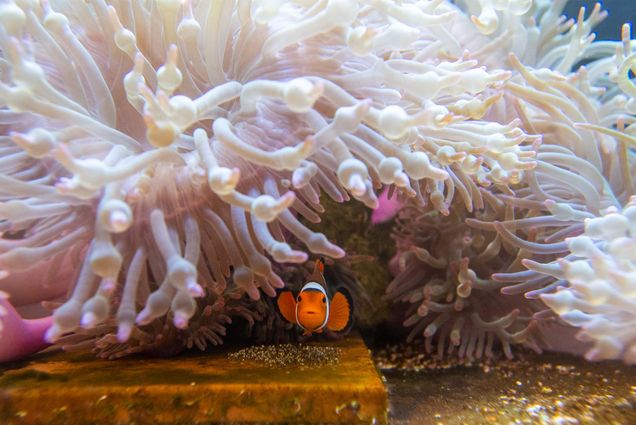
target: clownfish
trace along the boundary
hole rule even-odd
[[[299,294],[295,298],[290,290],[282,291],[279,296],[277,302],[280,313],[288,322],[296,324],[304,330],[303,335],[308,336],[314,333],[322,333],[325,328],[334,331],[340,331],[348,327],[352,319],[352,310],[353,304],[349,293],[343,288],[338,289],[330,302],[325,288],[326,282],[323,275],[324,265],[321,260],[316,260],[314,270],[308,281],[302,288]]]

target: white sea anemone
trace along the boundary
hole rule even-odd
[[[186,328],[197,308],[196,299],[223,296],[230,268],[232,286],[258,299],[259,288],[269,295],[284,284],[272,270],[269,257],[278,262],[304,262],[308,255],[292,249],[284,240],[291,234],[316,254],[340,257],[345,253],[320,234],[309,231],[296,217],[319,221],[321,190],[339,202],[351,196],[374,208],[378,202],[373,188],[380,184],[395,185],[410,196],[430,197],[441,209],[447,208],[442,193],[449,174],[440,167],[464,161],[482,181],[514,179],[533,164],[518,146],[528,139],[515,122],[504,124],[479,120],[499,96],[510,72],[481,68],[478,61],[438,42],[438,36],[470,21],[451,5],[437,1],[401,4],[383,0],[364,2],[345,0],[282,2],[257,1],[219,2],[166,0],[138,2],[3,1],[0,8],[2,67],[0,94],[3,131],[0,166],[1,218],[0,268],[4,278],[1,284],[17,293],[36,292],[44,285],[56,288],[28,298],[32,301],[62,299],[46,337],[51,341],[80,327],[92,328],[115,316],[119,341],[126,341],[135,329],[169,313],[176,328]],[[51,270],[24,283],[25,276],[44,263]],[[77,277],[52,284],[69,267],[78,270]]]
[[[484,62],[513,72],[503,87],[503,97],[497,100],[485,118],[496,120],[519,120],[528,140],[537,135],[534,146],[520,146],[534,160],[521,178],[490,184],[462,177],[466,168],[445,167],[451,178],[444,183],[454,185],[465,205],[450,211],[451,220],[443,220],[425,204],[413,213],[409,205],[397,225],[398,247],[409,258],[388,288],[388,297],[409,304],[404,324],[413,327],[409,337],[423,336],[429,349],[436,343],[438,355],[458,349],[459,356],[481,356],[487,346],[487,355],[496,337],[485,343],[488,333],[499,338],[508,356],[510,342],[528,342],[535,346],[535,338],[523,324],[537,321],[541,328],[552,325],[549,311],[540,311],[520,322],[507,315],[516,306],[532,311],[533,301],[519,303],[519,295],[532,300],[541,297],[552,308],[554,299],[572,299],[571,292],[551,293],[557,288],[573,284],[555,264],[544,266],[539,264],[568,253],[568,242],[563,239],[583,232],[583,219],[595,217],[606,208],[621,208],[634,193],[634,162],[629,146],[634,144],[636,102],[634,96],[636,87],[629,76],[636,62],[631,46],[629,25],[624,25],[620,42],[594,42],[592,27],[606,16],[597,3],[587,20],[582,8],[575,22],[559,16],[566,2],[515,2],[461,1],[480,31],[494,40],[488,49],[467,52]],[[612,341],[626,338],[620,330],[634,321],[614,305],[620,300],[628,302],[630,295],[615,289],[615,298],[599,300],[601,310],[611,316],[617,325],[616,329],[603,328]],[[592,359],[611,357],[598,347],[600,343],[587,356]],[[577,285],[597,295],[595,280]],[[584,328],[581,337],[587,341],[596,339]],[[507,61],[495,62],[506,52],[511,53]],[[482,317],[488,317],[494,326],[488,327]],[[464,276],[460,273],[459,264],[465,264]],[[466,245],[458,243],[467,234]],[[510,329],[499,327],[497,323],[505,323]],[[558,274],[558,279],[553,279],[549,272]]]
[[[0,1],[0,121],[3,131],[0,140],[0,288],[27,302],[59,300],[47,338],[52,341],[79,328],[91,329],[114,318],[119,342],[163,317],[184,330],[200,305],[245,292],[254,300],[284,285],[270,262],[303,263],[308,257],[287,242],[298,241],[313,253],[339,258],[346,253],[319,233],[311,232],[298,218],[319,222],[321,192],[340,202],[352,197],[372,208],[377,207],[376,189],[387,184],[446,215],[457,192],[469,210],[484,206],[479,186],[505,192],[533,172],[538,141],[557,137],[562,143],[573,127],[551,126],[555,118],[572,113],[590,125],[608,128],[617,112],[634,104],[607,98],[576,115],[571,102],[554,103],[556,98],[599,95],[591,84],[612,71],[620,86],[630,88],[628,59],[610,59],[569,79],[565,76],[580,59],[605,55],[610,46],[590,46],[590,28],[603,16],[598,7],[586,21],[566,22],[558,18],[564,3],[522,0],[461,2],[468,14],[449,2],[372,0],[222,1],[170,0],[122,1],[4,0]],[[600,150],[589,144],[599,132],[578,129],[581,140],[571,140],[571,151],[596,165]],[[561,176],[538,171],[537,179],[548,186]],[[602,146],[612,150],[611,134]]]
[[[535,318],[546,319],[556,315],[571,326],[580,328],[579,339],[589,345],[586,356],[589,360],[622,359],[628,363],[636,363],[636,335],[632,330],[635,320],[633,277],[634,222],[635,164],[632,149],[636,144],[636,87],[629,74],[636,69],[629,25],[624,25],[620,42],[593,43],[583,50],[590,62],[560,82],[553,77],[547,80],[526,79],[533,87],[532,92],[515,84],[508,85],[511,90],[534,106],[534,111],[525,123],[544,133],[543,145],[538,148],[537,167],[526,175],[526,183],[498,197],[510,212],[510,218],[492,223],[469,219],[470,226],[493,231],[512,248],[525,251],[526,255],[522,262],[526,269],[500,271],[492,276],[504,286],[503,292],[510,294],[524,293],[528,299],[541,298],[549,308],[536,314]],[[577,83],[582,92],[572,91],[572,82]],[[545,115],[535,113],[543,108]]]

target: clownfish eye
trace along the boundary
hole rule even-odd
[[[301,302],[302,299],[300,295],[297,297],[297,302]]]
[[[326,303],[326,297],[323,296],[322,301],[324,303]]]

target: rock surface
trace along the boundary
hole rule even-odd
[[[187,355],[166,359],[140,357],[109,361],[95,359],[91,354],[44,354],[25,362],[0,369],[0,423],[5,425],[24,424],[62,424],[66,425],[102,423],[115,424],[173,424],[293,422],[306,423],[386,423],[387,394],[366,347],[359,337],[350,337],[341,341],[288,345],[282,348],[291,359],[297,354],[304,361],[283,363],[266,361],[262,356],[272,355],[281,356],[280,350],[259,349],[256,356],[241,354],[236,350]],[[327,356],[325,361],[319,361],[323,354]]]

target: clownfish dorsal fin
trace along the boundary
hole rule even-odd
[[[352,319],[353,307],[352,299],[349,294],[345,289],[341,288],[335,294],[330,304],[329,318],[326,325],[329,330],[336,331],[340,331],[346,328],[350,323]]]
[[[324,276],[324,263],[321,259],[317,259],[314,264],[314,269],[312,273],[309,277],[309,281],[313,281],[318,283],[322,285],[324,287],[326,287],[326,282]]]
[[[288,322],[293,323],[297,323],[296,316],[296,301],[291,291],[282,291],[278,297],[277,302],[278,308],[281,314]]]
[[[319,272],[317,273],[324,274],[324,262],[321,260],[323,259],[318,259],[315,261],[314,272],[314,273]]]

